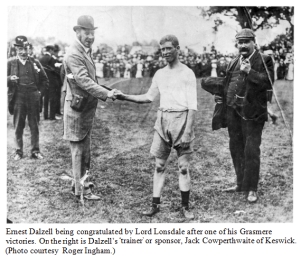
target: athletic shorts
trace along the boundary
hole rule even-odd
[[[164,159],[166,160],[169,156],[173,147],[176,150],[178,158],[179,157],[185,154],[191,154],[193,151],[193,141],[195,137],[193,129],[192,134],[192,141],[188,148],[183,148],[179,146],[181,138],[184,132],[186,126],[188,111],[181,111],[171,112],[158,110],[156,123],[154,127],[155,131],[151,148],[150,153],[157,158]]]

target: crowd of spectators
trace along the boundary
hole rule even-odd
[[[99,49],[95,52],[93,57],[96,65],[98,78],[118,78],[122,77],[127,78],[134,78],[153,77],[156,71],[166,66],[167,64],[165,60],[160,56],[159,50],[152,54],[148,54],[142,51],[138,51],[131,54],[124,50],[119,50],[116,52],[110,52],[108,53]],[[179,55],[179,60],[193,70],[197,78],[211,76],[215,77],[220,76],[225,76],[226,66],[232,58],[234,54],[226,55],[222,55],[213,50],[211,53],[198,54],[187,49],[187,51],[181,51]]]
[[[96,67],[98,77],[107,79],[112,78],[134,78],[153,77],[156,71],[167,65],[166,61],[161,57],[159,49],[157,49],[150,54],[142,50],[137,51],[132,53],[126,46],[120,46],[115,52],[110,48],[102,48],[98,47],[93,53],[93,57]],[[212,47],[211,51],[206,53],[198,54],[186,47],[184,50],[180,51],[179,60],[193,70],[197,78],[212,76],[213,77],[221,77],[225,76],[226,68],[229,62],[234,57],[234,53],[223,55],[217,51]],[[293,46],[292,41],[288,40],[285,35],[279,35],[268,45],[264,45],[260,51],[273,57],[275,72],[275,79],[282,79],[293,80],[294,65],[293,56]],[[43,54],[44,49],[42,47],[40,52],[36,52],[33,46],[31,55],[35,57],[40,58]],[[10,56],[14,56],[15,52],[13,48],[10,51]],[[63,58],[63,50],[58,57],[61,59]]]
[[[293,45],[292,40],[288,35],[282,34],[283,35],[278,35],[271,43],[262,47],[262,52],[265,54],[269,55],[273,58],[275,73],[275,80],[280,79],[293,80],[294,76],[294,49]]]

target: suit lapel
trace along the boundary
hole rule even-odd
[[[38,73],[35,71],[34,64],[35,63],[33,58],[29,57],[28,60],[31,66],[32,72],[33,72],[36,85],[38,85]]]
[[[250,59],[251,66],[253,66],[253,64],[255,64],[257,59],[259,56],[259,54],[257,50],[255,50],[255,52],[251,58]]]
[[[240,56],[236,56],[238,57],[234,57],[236,58],[232,60],[232,62],[228,65],[227,72],[231,70],[234,65],[235,65],[238,60],[239,60]]]
[[[11,75],[15,75],[19,77],[19,72],[18,65],[17,61],[18,63],[18,59],[14,59],[13,61],[12,59],[11,66]]]
[[[86,52],[84,48],[76,41],[75,42],[77,48],[83,55],[93,66],[96,70],[96,68],[95,65],[92,59]]]

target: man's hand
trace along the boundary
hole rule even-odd
[[[114,97],[115,95],[116,99],[120,100],[124,100],[125,98],[125,94],[119,90],[117,90],[114,92]]]
[[[189,147],[192,140],[192,135],[193,134],[186,132],[185,131],[181,138],[180,142],[180,146],[184,149],[188,148]]]
[[[249,60],[248,59],[244,59],[242,62],[241,67],[240,65],[240,70],[248,74],[249,74],[249,73],[251,69],[251,65]]]
[[[112,89],[112,90],[108,92],[107,97],[112,99],[113,100],[117,99],[116,98],[115,94],[114,94],[116,90],[117,89]]]
[[[18,82],[16,81],[20,78],[15,75],[12,75],[10,78],[11,81],[14,82]]]
[[[223,103],[223,99],[222,96],[218,95],[215,95],[215,102],[218,104],[222,104]]]

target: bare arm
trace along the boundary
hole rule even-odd
[[[138,95],[130,95],[124,94],[124,95],[123,99],[131,102],[142,104],[147,103],[151,103],[152,101],[148,99],[146,94]]]
[[[194,124],[195,117],[196,111],[197,110],[190,110],[192,109],[188,110],[188,113],[186,126],[184,134],[185,133],[190,134],[192,131]]]
[[[119,90],[116,90],[114,94],[115,97],[120,100],[125,100],[130,102],[139,103],[137,104],[151,103],[152,101],[148,98],[147,94],[137,95],[131,95],[125,94]]]

